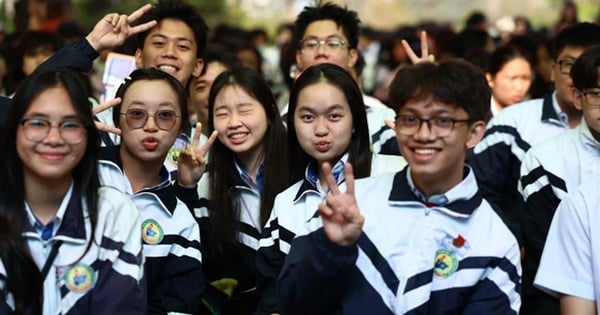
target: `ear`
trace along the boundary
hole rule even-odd
[[[196,61],[196,63],[192,72],[192,76],[199,77],[201,74],[204,66],[204,62],[203,59],[199,58]]]
[[[295,57],[296,61],[297,73],[301,73],[304,69],[304,66],[301,60],[302,60],[301,52],[300,50],[296,50],[296,54]],[[295,77],[294,80],[296,79]]]
[[[141,69],[143,68],[143,64],[142,51],[141,49],[137,49],[135,53],[135,61],[136,67],[137,69]]]
[[[549,73],[551,74],[550,79],[551,82],[555,82],[555,72],[557,69],[555,68],[559,66],[558,65],[556,62],[553,62],[552,65],[552,71]]]
[[[493,88],[494,83],[492,75],[490,73],[486,72],[486,74],[485,74],[487,82],[491,89],[492,88]]]
[[[579,90],[573,87],[571,89],[571,94],[574,105],[578,110],[582,111],[583,109],[583,97]]]
[[[348,69],[353,69],[353,68],[356,63],[358,59],[358,53],[357,49],[350,49],[349,52],[349,58],[348,63],[347,65]]]
[[[486,130],[486,124],[484,121],[480,120],[475,122],[470,125],[468,137],[466,143],[466,148],[469,149],[474,147],[480,142],[484,135]]]

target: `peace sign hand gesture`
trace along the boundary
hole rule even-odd
[[[199,141],[202,128],[202,124],[198,122],[195,127],[194,137],[193,137],[191,149],[183,150],[180,154],[178,161],[178,181],[180,186],[188,188],[194,187],[200,179],[206,168],[207,161],[206,160],[206,155],[215,141],[218,134],[216,130],[212,133],[204,145],[200,146]]]
[[[426,31],[422,31],[420,36],[421,50],[421,57],[417,56],[406,40],[402,40],[401,43],[407,54],[409,58],[413,64],[424,63],[428,62],[435,63],[435,57],[433,54],[429,54],[429,51]]]
[[[101,19],[94,27],[92,31],[88,34],[86,38],[92,47],[98,52],[107,49],[112,49],[124,44],[125,41],[128,37],[147,30],[153,27],[158,23],[154,20],[133,27],[132,24],[152,8],[152,5],[146,4],[132,13],[128,16],[123,14],[113,13],[108,14]]]
[[[331,242],[340,245],[345,246],[354,244],[361,234],[364,222],[364,218],[360,213],[356,201],[354,193],[354,178],[352,164],[346,163],[344,168],[346,185],[346,192],[341,192],[332,173],[331,165],[328,163],[324,163],[322,169],[326,177],[327,183],[331,193],[327,195],[323,202],[319,207],[320,214],[323,222],[323,226],[325,233]]]

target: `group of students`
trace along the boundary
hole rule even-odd
[[[220,67],[219,75],[202,81],[212,63],[204,59],[207,27],[194,7],[180,0],[162,0],[128,15],[108,14],[85,39],[64,48],[24,81],[11,101],[2,131],[0,218],[4,238],[0,239],[0,313],[13,314],[278,314],[518,314],[521,307],[521,222],[495,199],[488,202],[485,189],[480,189],[482,171],[497,167],[490,149],[498,136],[487,124],[492,96],[483,70],[458,59],[432,64],[426,54],[416,64],[399,70],[389,90],[395,126],[383,124],[390,110],[368,105],[352,71],[356,58],[358,19],[356,13],[329,2],[305,8],[296,21],[297,61],[300,72],[290,92],[288,115],[284,121],[266,81],[253,71],[233,64]],[[113,101],[92,107],[80,71],[87,71],[99,50],[117,46],[134,33],[138,35],[137,68],[120,86]],[[594,112],[599,108],[598,48],[590,49],[580,59],[564,51],[588,46],[569,42],[559,52],[559,71],[570,60],[574,77],[572,95],[587,121],[576,136],[598,142]],[[594,297],[593,283],[583,287],[573,279],[555,279],[557,266],[542,262],[538,284],[545,290],[586,298]],[[585,254],[586,232],[592,220],[570,222],[566,218],[550,228],[577,241]],[[205,106],[194,106],[198,123],[190,126],[189,95],[200,84],[210,85]],[[561,101],[550,101],[526,108],[544,117],[562,108]],[[580,192],[556,216],[588,215],[578,208]],[[572,273],[593,273],[593,263],[583,262],[566,270]],[[549,237],[548,247],[573,246],[560,236]],[[502,172],[531,164],[521,155]],[[177,140],[191,135],[191,143],[179,152]],[[531,145],[512,133],[514,146]],[[564,291],[555,284],[570,283],[576,291]],[[491,126],[511,112],[508,108],[492,120]],[[574,176],[571,170],[557,166],[564,176]],[[168,161],[177,161],[176,172],[168,169]],[[556,98],[570,96],[557,87]],[[401,155],[384,155],[386,148]],[[543,253],[556,261],[556,252]],[[107,139],[106,130],[119,135]],[[582,253],[574,249],[568,253],[576,257]],[[467,158],[480,163],[464,164]],[[485,163],[482,151],[491,157]]]

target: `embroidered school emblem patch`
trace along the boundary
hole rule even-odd
[[[142,227],[142,237],[144,241],[148,244],[157,244],[161,242],[164,236],[163,230],[159,224],[155,220],[151,219],[148,219],[143,222]]]
[[[446,278],[452,275],[456,271],[458,266],[458,262],[454,252],[450,251],[446,249],[439,249],[436,253],[434,265],[434,274],[438,277],[442,278]]]
[[[95,274],[93,269],[88,265],[82,263],[78,263],[67,270],[65,274],[65,283],[68,289],[73,292],[77,293],[81,293],[86,292],[94,285],[95,278]]]

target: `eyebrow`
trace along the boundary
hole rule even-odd
[[[134,100],[129,103],[129,106],[135,105],[139,106],[148,107],[148,104],[144,102],[135,100]],[[160,107],[168,106],[173,107],[177,107],[176,105],[171,102],[162,102],[157,105]]]
[[[154,38],[159,38],[167,40],[171,39],[175,39],[177,41],[185,41],[191,43],[189,44],[193,44],[193,40],[186,37],[172,37],[162,34],[158,33],[160,34],[154,34],[149,37]]]
[[[344,106],[340,104],[334,104],[329,106],[322,112],[327,112],[338,109],[344,109]],[[315,110],[315,108],[305,105],[301,105],[303,106],[298,107],[298,111],[308,111],[312,113],[317,112],[317,110]]]
[[[23,117],[29,117],[45,118],[50,118],[51,116],[45,113],[39,112],[34,112],[30,114]],[[71,114],[62,116],[60,117],[62,120],[73,119],[80,119],[79,115],[75,114]]]

